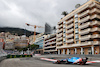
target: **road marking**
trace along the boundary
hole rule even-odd
[[[94,63],[100,63],[100,60],[96,60],[92,61],[87,61],[87,64]]]

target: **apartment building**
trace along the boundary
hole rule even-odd
[[[44,48],[44,53],[48,53],[55,54],[57,53],[56,46],[56,34],[49,34],[45,37],[44,41],[44,45],[43,50]]]
[[[16,36],[14,40],[14,42],[15,48],[24,48],[28,46],[29,42],[29,41],[25,35],[21,36]]]
[[[93,0],[89,0],[89,1],[79,7],[73,11],[71,12],[60,20],[60,22],[58,22],[57,35],[57,48],[58,54],[68,54],[66,55],[72,54],[70,55],[75,54],[81,54],[81,55],[85,54],[86,55],[91,54],[95,55],[93,54],[100,54],[100,2]]]
[[[39,47],[36,51],[36,53],[41,54],[45,53],[43,51],[43,46],[44,42],[43,44],[44,40],[44,36],[45,37],[44,33],[40,33],[42,34],[38,34],[36,37],[36,39],[34,43],[34,44],[39,45]]]

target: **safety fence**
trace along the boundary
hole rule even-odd
[[[7,53],[2,49],[0,49],[0,62],[5,59],[6,59]]]
[[[7,58],[21,58],[28,57],[32,57],[32,55],[7,55]]]

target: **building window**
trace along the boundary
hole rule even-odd
[[[79,25],[75,24],[75,29],[79,27],[77,26]]]
[[[75,20],[75,23],[78,23],[78,20]]]
[[[67,21],[62,22],[65,24],[66,22]]]
[[[66,32],[66,29],[63,29],[63,32]]]
[[[65,37],[64,39],[63,37],[63,41],[66,41]]]
[[[63,27],[65,30],[66,27],[64,23]]]
[[[78,15],[76,13],[75,18],[78,18]]]
[[[80,38],[79,37],[78,35],[75,35],[75,38],[76,40]]]
[[[79,44],[79,41],[76,41],[76,44]]]
[[[78,32],[78,29],[75,29],[75,34],[78,34],[79,30]]]

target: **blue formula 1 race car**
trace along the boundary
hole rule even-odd
[[[69,58],[58,60],[55,62],[52,63],[62,64],[60,63],[67,64],[78,64],[82,65],[86,64],[86,63],[88,59],[87,57],[83,58],[77,57],[71,57],[73,58]]]

